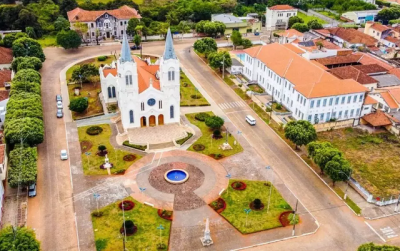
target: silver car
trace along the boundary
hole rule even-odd
[[[58,109],[62,109],[63,107],[63,106],[61,101],[57,101],[57,107]]]
[[[28,191],[28,196],[31,197],[35,197],[37,193],[36,190],[36,184],[33,184],[29,186]]]
[[[55,114],[57,114],[57,118],[62,118],[63,116],[63,110],[61,109],[57,109],[57,113]]]
[[[61,155],[60,153],[61,160],[67,160],[68,159],[68,155],[66,150],[61,150]]]

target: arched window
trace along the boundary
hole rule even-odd
[[[112,92],[111,87],[106,88],[108,89],[108,98],[112,98]]]
[[[170,118],[173,119],[174,117],[174,107],[172,104],[170,107]]]
[[[116,91],[114,86],[110,87],[107,88],[108,92],[108,98],[115,98],[116,96]]]
[[[114,86],[110,89],[112,89],[112,97],[115,98],[116,96],[116,90]]]
[[[126,85],[132,85],[133,84],[132,80],[132,76],[130,72],[127,72],[125,76]]]
[[[133,110],[130,110],[129,112],[130,122],[131,124],[134,123],[134,115]]]
[[[175,73],[174,68],[170,68],[168,72],[168,80],[171,81],[175,80]]]

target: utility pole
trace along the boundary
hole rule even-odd
[[[225,56],[223,54],[223,61],[222,62],[223,66],[222,77],[224,81],[224,70],[225,72],[224,67],[224,60]]]
[[[398,209],[400,202],[400,193],[398,199],[396,206],[395,207],[394,213],[395,212],[397,212],[399,208]]]
[[[293,212],[293,220],[294,224],[293,225],[292,236],[296,235],[295,234],[296,217],[296,213],[298,205],[298,199],[296,202],[296,206],[294,211]]]

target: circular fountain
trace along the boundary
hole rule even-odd
[[[189,174],[184,170],[180,169],[174,169],[167,171],[164,176],[165,180],[170,183],[173,184],[180,184],[185,182],[189,178]]]

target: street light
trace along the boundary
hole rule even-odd
[[[222,78],[224,81],[224,70],[225,72],[224,67],[224,60],[225,56],[223,54],[223,59],[222,63],[223,69],[222,74]]]
[[[228,183],[227,192],[227,196],[228,194],[230,183],[231,174],[229,172],[226,176],[227,179],[228,177]]]
[[[345,201],[347,198],[347,189],[348,191],[350,176],[351,178],[352,168],[350,171],[350,175],[348,175],[342,171],[340,171],[338,172],[344,174],[347,178],[347,185],[345,190],[344,199]]]
[[[267,210],[267,214],[268,214],[270,205],[270,201],[272,192],[272,181],[268,181],[270,182],[270,188],[268,202]],[[267,171],[267,175],[271,169],[271,168],[270,166],[266,166]]]
[[[244,211],[246,214],[246,221],[245,225],[247,228],[247,221],[249,213],[253,210],[249,209],[244,209]]]

